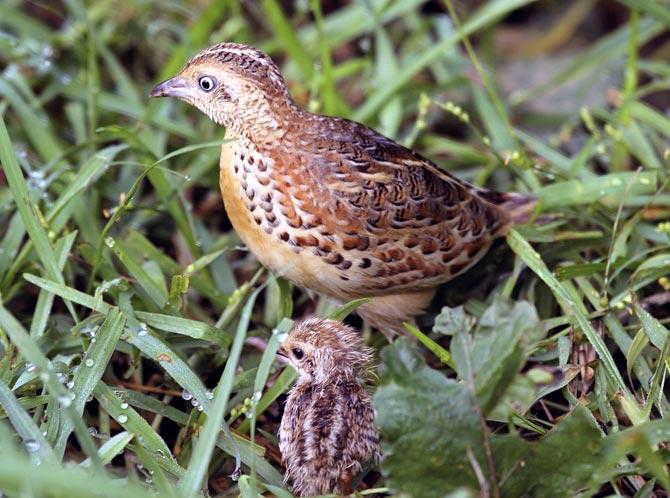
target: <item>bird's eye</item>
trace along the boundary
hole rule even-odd
[[[215,88],[216,84],[216,80],[213,78],[209,76],[202,76],[198,81],[200,87],[203,91],[208,92],[212,91]]]
[[[299,360],[303,358],[304,354],[303,350],[299,348],[294,348],[293,347],[292,352],[295,358]]]

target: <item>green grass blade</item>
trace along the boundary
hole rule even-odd
[[[53,302],[54,294],[42,289],[39,294],[37,301],[30,328],[30,335],[33,337],[38,337],[42,335],[47,325]],[[75,231],[60,239],[56,243],[55,251],[59,270],[62,272],[65,266],[66,261],[78,232]]]
[[[40,377],[48,388],[50,393],[60,405],[60,409],[73,425],[78,440],[86,454],[91,458],[96,469],[102,469],[102,464],[97,454],[97,450],[84,422],[74,410],[71,405],[72,401],[71,393],[67,392],[64,386],[59,382],[50,362],[22,326],[4,307],[0,304],[0,321],[13,343],[18,349],[26,360],[32,363],[40,372]]]
[[[44,462],[55,464],[57,460],[54,452],[40,429],[19,403],[14,395],[9,388],[4,382],[0,381],[0,403],[16,431],[23,440],[26,449],[31,456],[34,465]]]
[[[303,77],[310,80],[314,73],[313,63],[309,54],[305,49],[305,45],[299,40],[293,27],[285,16],[282,8],[277,0],[262,0],[261,4],[266,17],[274,32],[277,41],[283,47],[300,69]]]
[[[17,208],[20,214],[27,232],[33,243],[40,259],[44,266],[47,275],[53,280],[59,283],[64,283],[62,274],[45,230],[41,224],[31,204],[26,183],[15,156],[3,117],[0,115],[0,160]],[[74,309],[68,303],[71,313],[75,317]]]
[[[72,405],[72,409],[78,416],[82,415],[88,398],[93,392],[104,373],[124,329],[125,319],[117,308],[112,308],[96,334],[96,341],[91,343],[82,359],[82,363],[78,368],[73,378],[74,383],[70,391],[74,398]],[[61,454],[65,451],[65,447],[73,426],[70,420],[66,419],[61,426],[59,436],[55,445],[56,450]]]
[[[135,436],[134,434],[126,431],[122,431],[109,439],[99,448],[98,453],[103,464],[109,464],[113,458],[120,454],[125,449]],[[91,461],[87,458],[81,464],[82,467],[91,467]]]
[[[207,411],[207,419],[198,439],[195,444],[193,455],[189,464],[184,478],[180,481],[178,489],[184,497],[192,497],[196,495],[205,478],[216,441],[216,436],[220,430],[223,417],[233,384],[234,375],[246,335],[254,303],[262,288],[261,286],[250,296],[242,312],[239,323],[227,362],[217,387],[211,409]]]
[[[366,298],[357,299],[347,302],[331,312],[327,318],[334,320],[341,321],[343,320],[352,313],[359,307],[364,304],[371,302],[372,298]]]
[[[155,307],[161,309],[166,305],[168,295],[165,288],[157,283],[149,274],[144,267],[129,254],[123,245],[111,237],[106,237],[105,243],[126,268],[132,277],[146,293]]]
[[[404,325],[407,330],[415,337],[442,362],[456,371],[456,366],[449,352],[426,335],[413,325],[409,323],[405,323]]]
[[[218,329],[211,325],[202,322],[176,316],[149,312],[137,311],[136,317],[150,326],[164,331],[187,336],[211,342],[227,348],[232,341],[231,335],[226,331]]]
[[[571,295],[549,270],[539,255],[530,245],[516,230],[511,229],[507,237],[507,241],[510,247],[550,289],[563,309],[565,313],[575,325],[580,327],[594,348],[600,359],[607,374],[625,397],[632,399],[625,383],[612,357],[603,340],[593,327],[588,319],[579,309],[580,303],[576,303]]]
[[[161,466],[166,470],[179,477],[183,474],[183,470],[174,459],[170,450],[164,441],[151,427],[143,417],[121,398],[117,396],[112,389],[103,382],[99,382],[94,389],[93,393],[103,409],[111,416],[127,431],[135,435],[139,440],[141,445],[156,456]]]
[[[416,58],[403,67],[392,81],[388,81],[380,90],[373,93],[353,114],[353,119],[360,121],[369,120],[375,112],[379,110],[390,98],[411,81],[416,74],[427,67],[442,56],[445,52],[456,44],[462,36],[469,36],[509,13],[534,1],[532,0],[494,0],[487,3],[470,17],[462,26],[462,34],[454,33],[422,53]]]
[[[657,176],[655,172],[643,172],[637,173],[630,172],[618,173],[613,173],[584,180],[571,180],[554,183],[542,188],[538,193],[544,210],[548,210],[563,207],[590,204],[598,200],[605,202],[609,202],[618,206],[622,196],[626,192],[631,196],[652,193],[657,190]]]
[[[102,295],[95,297],[67,286],[61,283],[56,282],[27,273],[23,275],[25,280],[37,286],[62,298],[67,302],[72,302],[86,307],[94,311],[106,313],[113,307],[102,300]]]

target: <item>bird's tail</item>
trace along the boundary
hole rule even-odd
[[[520,224],[527,223],[531,218],[537,205],[538,199],[534,196],[530,194],[509,192],[497,192],[484,189],[478,189],[478,195],[488,201],[496,205],[505,210],[509,214],[511,219],[514,224]]]

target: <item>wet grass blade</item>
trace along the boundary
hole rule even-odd
[[[74,410],[71,405],[72,401],[71,395],[57,379],[56,375],[52,368],[51,363],[21,325],[4,307],[0,305],[0,321],[13,343],[18,349],[26,360],[32,363],[42,373],[41,378],[48,389],[55,402],[59,403],[59,409],[72,424],[78,440],[84,451],[91,459],[95,468],[101,470],[102,464],[97,454],[97,450],[84,422]]]
[[[507,241],[511,248],[550,289],[568,317],[573,321],[574,325],[579,326],[586,336],[598,355],[608,375],[624,396],[631,398],[629,391],[612,357],[603,340],[593,327],[588,319],[580,309],[581,303],[576,303],[573,297],[549,270],[538,254],[516,230],[511,229],[507,237]]]
[[[31,203],[26,183],[15,156],[4,120],[0,115],[0,161],[3,165],[4,172],[15,202],[27,232],[33,243],[48,276],[53,280],[62,284],[64,280],[46,232],[39,220]],[[76,318],[75,310],[68,304],[71,314]]]
[[[360,121],[369,120],[393,95],[410,82],[415,75],[439,58],[459,41],[460,37],[458,33],[454,33],[453,35],[442,40],[424,52],[401,69],[392,81],[388,81],[380,90],[373,93],[353,114],[353,119]],[[469,36],[497,20],[508,13],[532,2],[534,0],[495,0],[486,4],[472,15],[462,26],[462,36]]]
[[[74,383],[69,391],[74,398],[71,406],[74,412],[81,417],[88,399],[92,394],[96,386],[102,377],[124,329],[125,319],[117,308],[112,308],[107,315],[95,336],[95,342],[91,342],[72,380]],[[61,426],[59,436],[55,445],[58,452],[63,453],[73,426],[72,422],[68,418]]]
[[[57,460],[56,456],[41,430],[35,423],[25,410],[19,403],[17,399],[9,388],[4,382],[0,381],[0,403],[17,433],[22,439],[27,451],[30,454],[34,464],[38,464],[44,462],[55,464]]]
[[[207,412],[207,419],[195,444],[193,454],[184,477],[180,480],[178,488],[181,494],[186,497],[195,497],[205,478],[216,440],[216,436],[219,432],[232,387],[236,367],[247,332],[253,306],[258,295],[262,289],[262,286],[252,293],[244,307],[227,362],[218,384],[211,407]]]

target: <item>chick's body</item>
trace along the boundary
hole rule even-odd
[[[252,47],[228,43],[209,48],[192,59],[178,76],[154,88],[152,96],[174,95],[196,106],[226,128],[226,137],[232,140],[222,146],[220,181],[225,208],[237,233],[263,264],[301,286],[342,301],[371,296],[375,299],[360,308],[360,313],[373,324],[386,331],[401,330],[400,324],[424,310],[438,285],[466,271],[484,255],[495,237],[502,235],[515,219],[522,219],[530,208],[529,198],[515,194],[499,194],[474,187],[439,169],[430,161],[361,124],[343,119],[316,115],[300,109],[291,98],[279,70],[269,57]],[[202,90],[203,78],[213,81],[213,89]]]
[[[301,496],[311,496],[330,493],[347,494],[351,492],[352,480],[367,463],[375,463],[379,458],[379,436],[374,424],[374,412],[370,396],[363,386],[361,376],[370,361],[370,352],[363,347],[356,331],[338,322],[327,320],[313,319],[298,324],[281,347],[280,353],[290,361],[298,372],[298,380],[289,393],[280,427],[280,449],[286,469],[286,478],[295,493]]]

